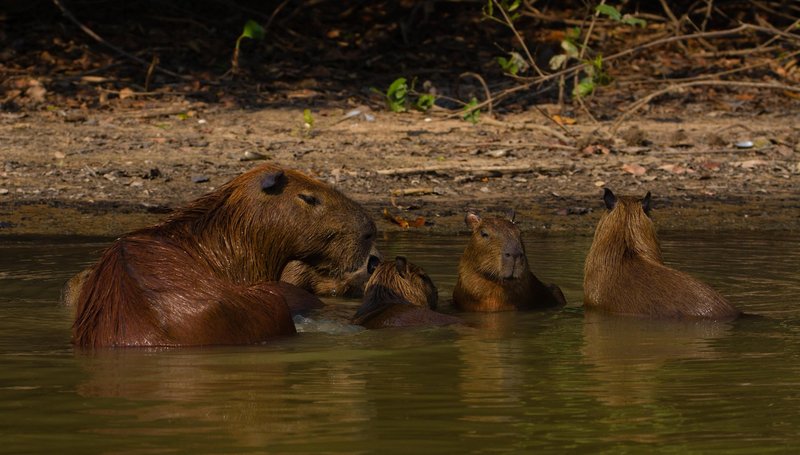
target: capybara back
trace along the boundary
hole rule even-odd
[[[604,189],[604,202],[607,209],[598,223],[592,245],[585,261],[584,274],[584,303],[587,309],[594,309],[612,313],[658,318],[705,318],[727,320],[737,317],[740,313],[717,292],[709,286],[684,273],[664,265],[654,225],[650,218],[651,198],[649,191],[643,199],[624,196],[617,197],[610,189]]]

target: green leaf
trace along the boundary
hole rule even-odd
[[[387,103],[390,109],[394,112],[405,112],[406,110],[408,88],[406,79],[402,77],[398,78],[391,84],[386,93]]]
[[[568,28],[566,31],[566,35],[565,40],[571,41],[575,41],[579,40],[581,34],[581,30],[580,27],[571,27],[573,28]]]
[[[573,96],[581,98],[585,97],[589,95],[594,91],[595,87],[595,83],[591,77],[584,77],[573,90]]]
[[[567,56],[573,58],[578,58],[579,52],[577,46],[571,41],[566,39],[561,42],[561,46]]]
[[[312,113],[309,109],[304,109],[303,114],[303,120],[305,125],[307,129],[312,129],[314,125],[314,119]]]
[[[480,113],[480,109],[475,109],[478,104],[477,98],[473,97],[470,101],[465,107],[462,115],[462,119],[469,122],[473,124],[477,124],[479,120]]]
[[[436,99],[435,95],[429,94],[421,94],[417,100],[416,105],[415,103],[416,108],[422,111],[426,111],[430,109],[434,104]]]
[[[180,113],[176,115],[177,118],[182,121],[189,119],[189,115],[186,113]]]
[[[487,4],[485,5],[483,9],[483,13],[487,16],[492,17],[494,16],[493,7],[494,7],[493,0],[487,0]]]
[[[615,21],[620,21],[621,15],[619,11],[618,11],[612,6],[604,4],[600,4],[595,8],[597,13],[607,16]]]
[[[258,40],[262,40],[264,38],[265,32],[262,26],[256,22],[252,20],[248,20],[245,24],[241,37],[244,37]]]
[[[629,14],[625,14],[622,18],[621,22],[624,24],[634,26],[639,26],[643,28],[647,26],[646,20],[634,17]]]
[[[513,75],[517,75],[519,71],[519,66],[515,62],[512,54],[511,58],[506,59],[505,57],[498,57],[497,59],[498,63],[504,71]]]
[[[567,54],[561,54],[553,56],[550,60],[549,65],[550,69],[555,71],[564,66],[568,58]]]

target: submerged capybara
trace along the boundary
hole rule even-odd
[[[382,262],[370,277],[367,283],[362,304],[352,319],[353,323],[371,329],[394,327],[423,326],[437,326],[463,323],[459,318],[435,312],[438,301],[438,292],[433,282],[421,268],[407,261],[405,257],[399,256],[393,261]]]
[[[485,312],[552,308],[565,305],[566,301],[559,287],[555,285],[545,285],[530,271],[519,228],[513,223],[513,213],[508,218],[490,217],[483,219],[475,213],[469,212],[464,220],[473,233],[460,260],[458,270],[458,278],[453,294],[453,302],[456,307],[464,311]]]
[[[730,320],[739,316],[740,312],[709,286],[664,264],[654,225],[649,216],[651,209],[651,196],[649,191],[643,199],[623,196],[617,197],[610,189],[605,189],[603,197],[607,210],[601,217],[596,229],[592,245],[585,261],[584,274],[584,304],[587,309],[594,309],[610,313],[656,318],[704,318],[718,320]]]
[[[247,172],[175,212],[161,224],[128,233],[115,241],[77,283],[72,343],[82,347],[125,346],[164,346],[256,343],[277,336],[296,333],[288,305],[307,293],[284,283],[275,283],[288,262],[300,260],[333,277],[341,277],[367,270],[375,249],[376,226],[360,206],[331,187],[295,171],[272,165],[264,165]]]

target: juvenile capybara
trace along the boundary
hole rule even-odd
[[[331,187],[295,171],[272,165],[264,165],[247,172],[175,212],[163,223],[129,233],[116,240],[78,283],[72,343],[82,347],[125,346],[164,346],[256,343],[277,336],[296,333],[287,299],[295,303],[308,293],[283,283],[275,283],[288,262],[300,260],[333,277],[342,277],[361,271],[366,273],[374,247],[377,227],[361,207]]]
[[[649,215],[651,210],[651,196],[649,192],[641,199],[623,196],[617,197],[610,189],[605,189],[603,198],[607,209],[598,222],[592,245],[585,261],[584,276],[584,304],[587,309],[595,309],[610,313],[656,318],[704,318],[718,320],[730,320],[739,316],[740,312],[709,286],[664,264],[654,225]]]
[[[367,283],[362,304],[352,319],[353,323],[371,329],[394,327],[423,326],[437,326],[463,323],[459,318],[435,312],[438,300],[438,292],[433,282],[421,268],[407,261],[405,257],[399,256],[393,261],[382,262],[370,277]]]
[[[466,225],[472,230],[472,234],[459,263],[458,278],[453,294],[454,305],[463,311],[486,312],[552,308],[565,305],[566,301],[559,287],[555,285],[545,285],[530,271],[520,231],[513,221],[513,212],[508,218],[494,217],[483,218],[471,212],[465,216]]]

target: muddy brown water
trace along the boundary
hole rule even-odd
[[[109,241],[80,238],[0,239],[0,453],[106,453],[190,452],[207,453],[500,453],[585,451],[594,452],[786,453],[800,446],[800,279],[800,236],[789,234],[738,233],[705,235],[663,234],[666,261],[713,284],[743,310],[760,316],[728,324],[651,321],[585,315],[580,307],[583,258],[592,240],[588,237],[527,235],[526,244],[532,267],[542,279],[560,284],[571,305],[561,312],[467,315],[472,327],[362,331],[344,325],[341,316],[355,309],[355,301],[330,300],[334,308],[298,321],[302,334],[265,345],[221,348],[107,350],[91,354],[74,351],[69,342],[70,313],[56,304],[62,283],[94,258]],[[467,238],[393,234],[380,241],[386,255],[404,254],[430,272],[445,302],[454,286],[457,260]]]

